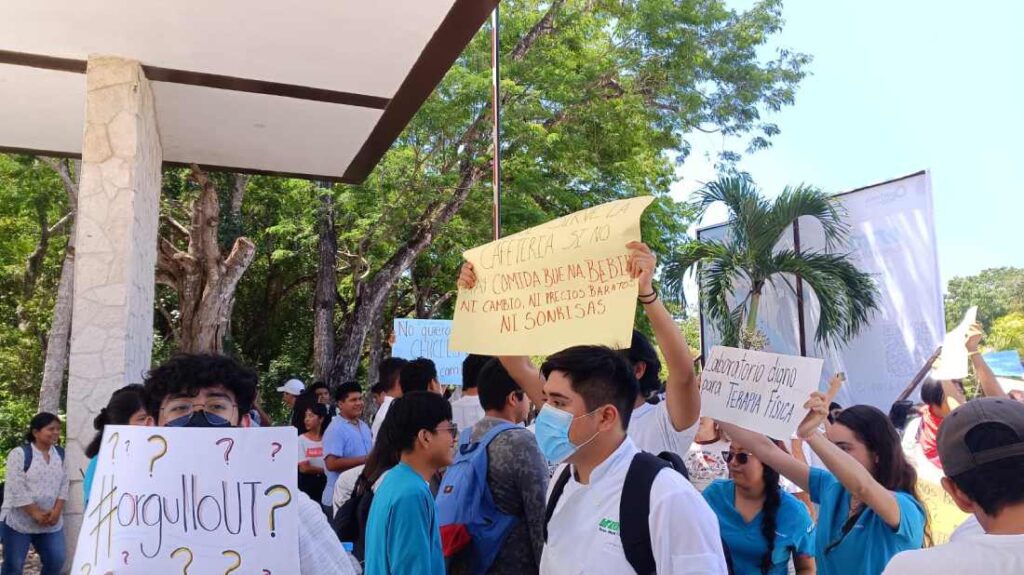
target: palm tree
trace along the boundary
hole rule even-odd
[[[724,345],[737,346],[757,333],[756,325],[762,292],[766,284],[774,286],[780,280],[796,291],[786,274],[801,278],[812,288],[820,307],[820,318],[815,337],[816,341],[826,346],[839,346],[849,341],[866,325],[871,314],[877,307],[878,291],[870,275],[858,270],[845,254],[831,253],[846,237],[850,228],[843,222],[837,201],[816,188],[808,186],[787,187],[772,203],[766,200],[748,177],[729,175],[709,184],[697,193],[697,212],[702,216],[713,203],[722,202],[731,210],[728,241],[693,240],[685,244],[666,264],[662,277],[668,296],[682,302],[683,280],[688,270],[695,269],[705,311],[722,336]],[[802,216],[814,217],[824,229],[826,251],[817,252],[774,249],[786,229]],[[747,294],[735,294],[739,300],[735,307],[730,306],[729,299],[739,278],[750,284]]]

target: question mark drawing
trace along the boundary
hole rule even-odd
[[[286,500],[273,504],[270,509],[269,522],[272,537],[276,537],[276,521],[275,514],[277,509],[285,507],[290,504],[292,497],[289,488],[279,484],[278,485],[274,485],[266,489],[265,495],[269,496],[273,492],[282,492],[286,495]]]
[[[234,445],[234,439],[226,437],[221,439],[216,442],[217,445],[221,445],[227,442],[227,447],[224,454],[224,460],[226,464],[229,464],[229,457]]]
[[[119,440],[119,433],[117,432],[112,433],[107,441],[108,444],[114,441],[114,447],[111,451],[111,462],[114,462]]]
[[[168,450],[168,444],[166,439],[159,435],[152,435],[146,440],[151,443],[162,443],[162,449],[155,455],[151,458],[149,469],[150,476],[152,476],[155,462],[165,456]]]
[[[228,575],[239,568],[242,563],[241,557],[239,553],[235,551],[231,550],[226,550],[222,552],[222,556],[229,557],[235,557],[235,563],[226,570],[223,575]]]
[[[182,568],[182,575],[188,575],[188,570],[191,565],[193,561],[193,554],[191,550],[185,547],[179,547],[170,553],[171,558],[176,558],[179,554],[188,556],[186,562]]]
[[[275,446],[274,447],[272,451],[272,460],[276,460],[276,454],[281,451],[282,447],[282,444],[277,442],[272,442],[271,446]]]
[[[125,442],[125,446],[126,456],[129,452],[131,442],[131,440],[126,440]]]
[[[122,556],[124,564],[127,565],[128,563],[129,552],[127,551],[122,551]]]

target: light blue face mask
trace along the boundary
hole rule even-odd
[[[596,413],[600,408],[583,415],[575,417],[570,413],[554,407],[549,404],[545,404],[540,411],[535,422],[536,439],[542,453],[548,461],[554,464],[560,463],[596,438],[600,431],[596,432],[592,437],[578,446],[572,443],[569,438],[569,433],[572,423],[576,420]]]

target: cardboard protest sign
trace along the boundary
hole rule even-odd
[[[124,426],[106,426],[71,572],[100,574],[243,573],[285,574],[298,572],[298,544],[296,502],[297,452],[294,428],[238,428],[212,429]]]
[[[915,443],[909,450],[904,446],[905,455],[918,472],[917,491],[929,515],[930,527],[934,545],[945,544],[955,530],[969,515],[960,509],[941,485],[942,471],[928,460],[919,445]]]
[[[812,391],[817,390],[823,363],[822,359],[777,354],[719,346],[713,346],[701,376],[701,415],[740,426],[777,439],[788,440],[806,414],[803,406]]]
[[[392,347],[392,356],[407,359],[423,357],[433,360],[437,369],[439,382],[444,385],[462,385],[462,364],[467,355],[463,352],[452,351],[449,347],[449,341],[452,328],[452,320],[428,320],[396,318],[394,324],[395,341]]]
[[[630,346],[638,286],[627,271],[628,251],[625,244],[640,239],[640,216],[654,198],[641,197],[611,202],[577,212],[465,252],[463,257],[474,265],[478,284],[472,289],[459,289],[451,341],[452,349],[490,355],[524,355],[549,354],[574,345],[593,344],[622,348]]]

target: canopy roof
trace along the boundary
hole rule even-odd
[[[86,61],[90,55],[107,55],[139,60],[152,83],[165,162],[359,183],[366,177],[445,74],[499,0],[304,0],[295,4],[269,0],[173,0],[34,0],[6,3],[0,22],[0,150],[75,156],[80,155],[84,122]]]

